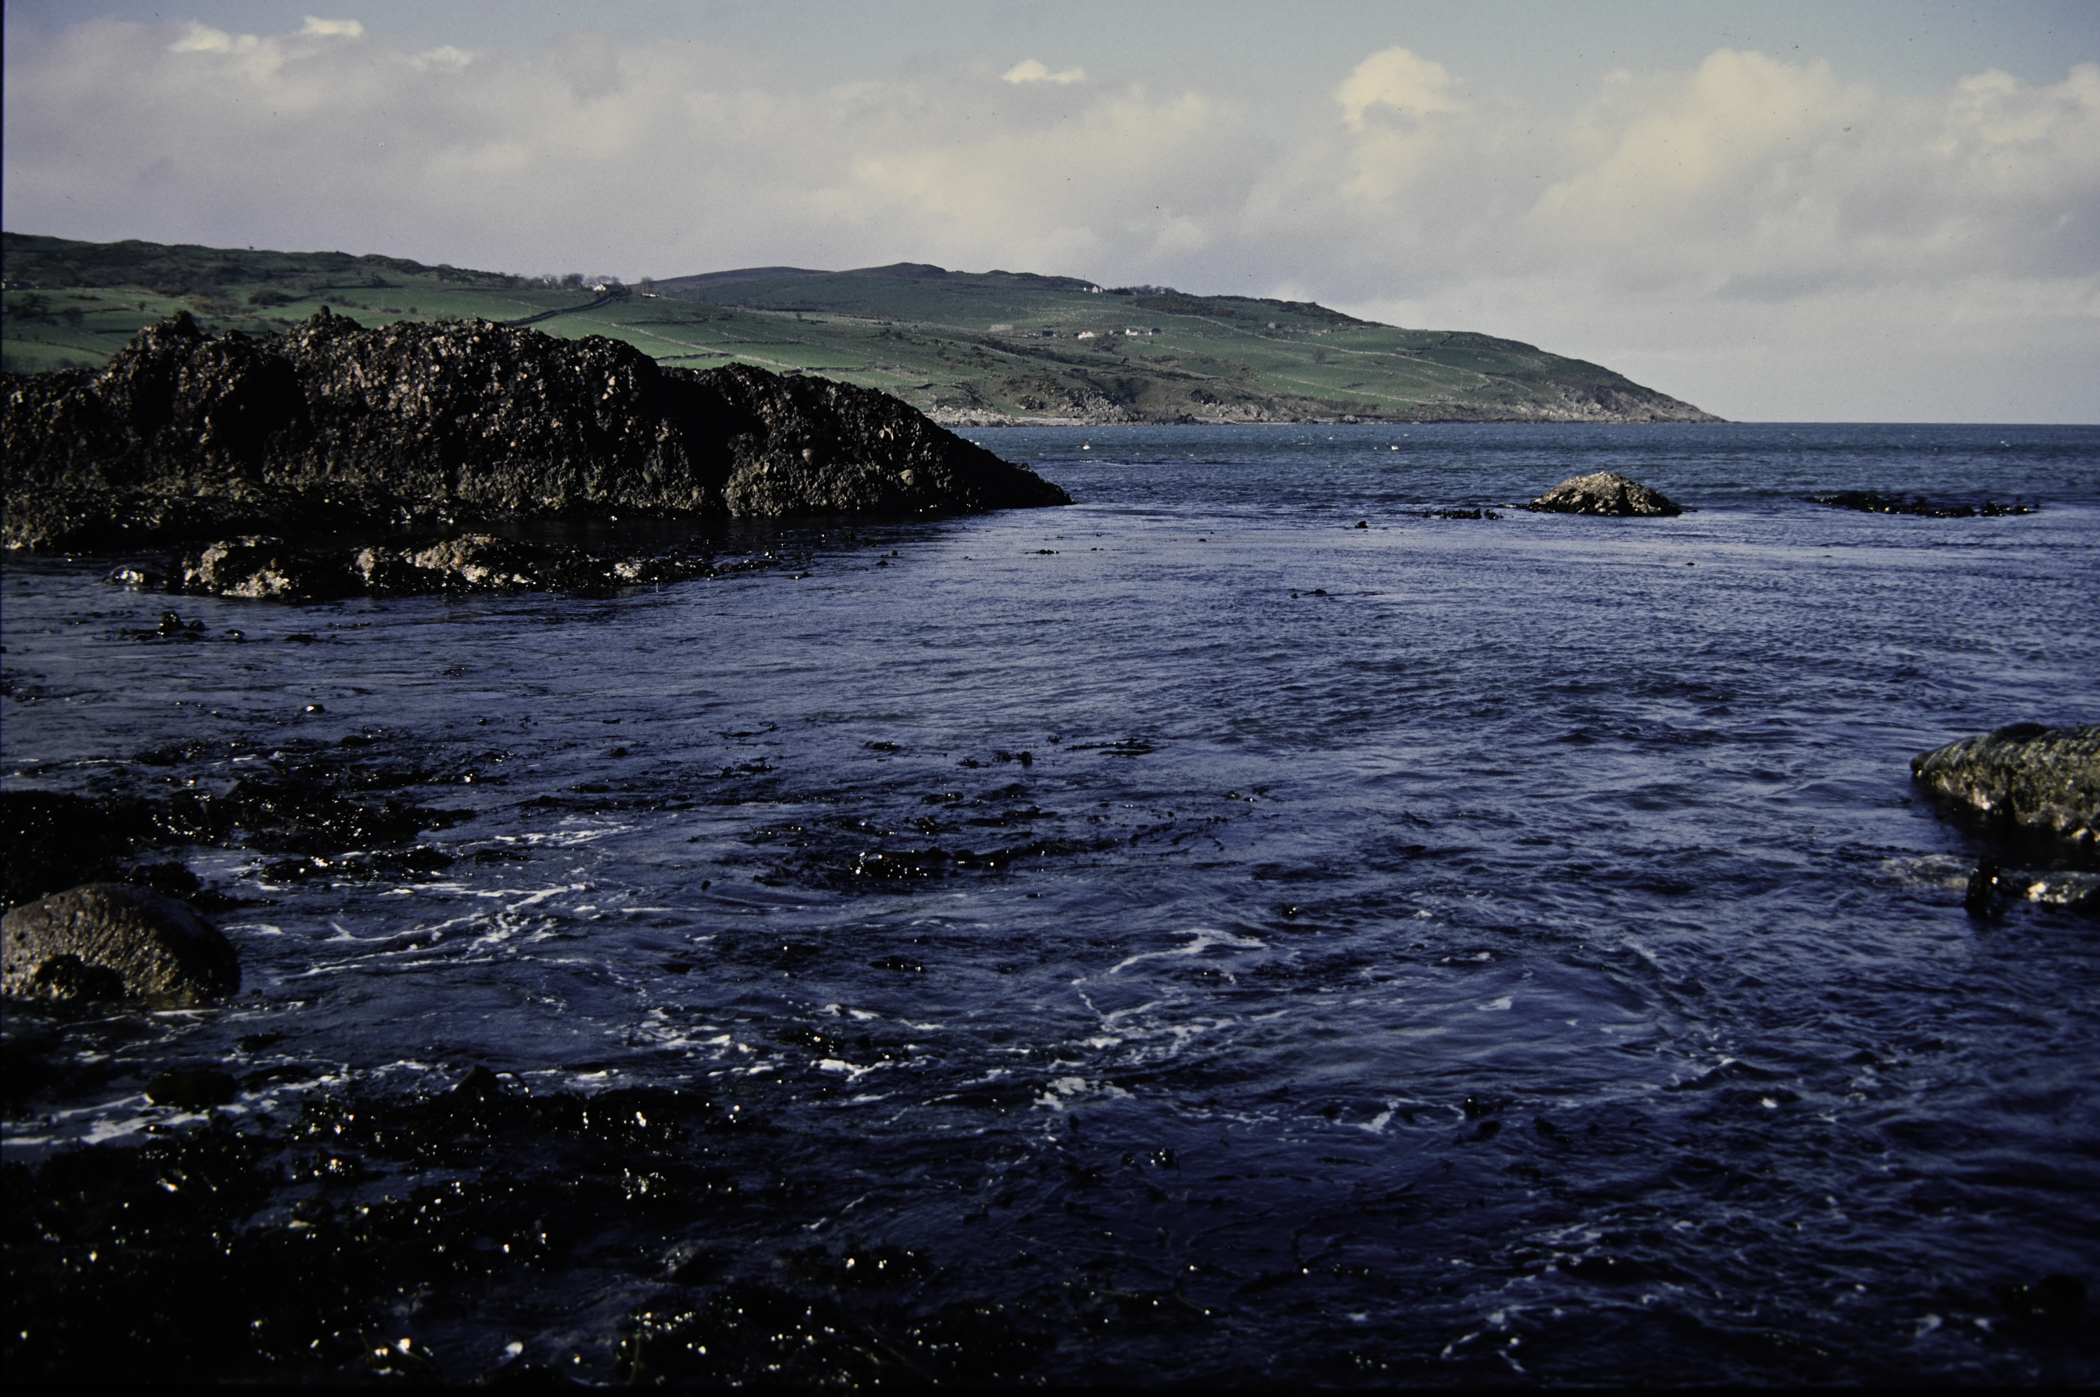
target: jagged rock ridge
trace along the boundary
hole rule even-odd
[[[887,394],[811,377],[784,378],[744,364],[702,371],[663,367],[626,343],[596,337],[569,341],[480,321],[364,327],[325,310],[277,336],[205,335],[186,313],[145,329],[103,369],[7,376],[0,440],[6,451],[6,547],[85,550],[248,531],[564,519],[932,513],[1070,503],[1060,488],[963,440]]]

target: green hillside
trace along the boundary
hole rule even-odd
[[[837,273],[777,266],[604,287],[340,253],[296,253],[135,243],[95,244],[0,233],[6,288],[0,343],[10,372],[101,363],[144,325],[186,308],[209,328],[272,333],[326,305],[363,323],[476,317],[532,325],[556,336],[604,335],[627,341],[665,363],[699,367],[740,360],[782,372],[809,372],[889,391],[948,422],[1058,419],[1100,421],[1512,420],[1579,421],[1713,420],[1702,412],[1598,366],[1506,340],[1464,332],[1409,330],[1362,321],[1314,304],[1229,296],[1198,296],[1158,287],[1100,288],[1078,279],[1003,272],[961,273],[915,263]]]

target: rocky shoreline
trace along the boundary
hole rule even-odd
[[[278,336],[206,335],[186,313],[144,330],[103,369],[7,376],[0,434],[6,455],[6,549],[90,552],[316,531],[353,532],[407,527],[460,532],[524,521],[709,520],[956,513],[1070,503],[1059,487],[960,438],[889,395],[808,376],[785,378],[744,365],[701,371],[662,367],[630,345],[595,337],[572,341],[479,321],[366,328],[325,310]]]

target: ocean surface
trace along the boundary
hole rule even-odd
[[[303,779],[450,814],[395,845],[266,852],[221,840],[172,853],[231,905],[214,915],[244,959],[243,997],[223,1009],[46,1020],[11,1009],[8,1033],[62,1034],[107,1084],[4,1127],[9,1161],[202,1129],[202,1114],[148,1103],[141,1082],[170,1062],[222,1068],[244,1082],[223,1120],[288,1121],[316,1097],[411,1099],[486,1065],[516,1094],[676,1088],[766,1129],[710,1149],[723,1200],[639,1215],[612,1248],[578,1236],[526,1284],[494,1269],[401,1326],[456,1380],[522,1359],[611,1381],[627,1333],[654,1323],[681,1362],[720,1296],[815,1296],[884,1363],[915,1317],[974,1306],[1014,1340],[986,1373],[1024,1383],[2100,1381],[2091,1316],[2050,1327],[2005,1298],[2057,1274],[2100,1288],[2100,923],[2033,902],[1970,917],[1962,886],[1986,846],[1918,797],[1913,755],[2014,721],[2094,722],[2100,698],[2100,429],[2011,426],[1472,426],[994,429],[965,433],[1066,487],[1072,508],[724,535],[721,550],[769,567],[619,596],[411,598],[300,607],[133,592],[103,581],[112,560],[9,559],[4,578],[7,788],[176,795]],[[1682,518],[1611,520],[1512,511],[1564,477],[1609,468],[1689,506]],[[1842,489],[2038,505],[2030,515],[1939,518],[1845,512],[1806,498]],[[469,1166],[368,1165],[340,1201],[530,1166],[494,1156]],[[159,632],[169,606],[202,631]],[[849,1284],[856,1257],[889,1279]]]

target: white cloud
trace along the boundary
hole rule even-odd
[[[310,40],[336,38],[361,38],[363,23],[353,20],[329,20],[306,15],[302,29],[290,36],[266,37],[250,34],[236,35],[191,21],[182,36],[167,48],[170,53],[228,56],[240,60],[236,68],[254,77],[273,73],[287,62],[310,57],[321,50]]]
[[[184,35],[169,47],[171,52],[182,53],[205,52],[224,53],[233,51],[237,42],[232,34],[192,21],[188,25]],[[239,42],[251,48],[260,43],[256,35],[244,36]]]
[[[414,55],[409,61],[414,67],[427,70],[433,68],[452,71],[462,70],[475,59],[476,54],[451,45],[443,45]]]
[[[264,37],[91,22],[47,33],[11,25],[6,49],[4,170],[10,228],[80,237],[342,248],[513,270],[603,269],[662,276],[767,262],[842,267],[907,259],[1316,299],[1407,323],[1481,329],[1603,362],[1729,416],[2084,416],[2100,373],[2100,64],[2081,63],[2050,85],[1983,71],[1933,93],[1891,94],[1820,65],[1722,49],[1689,70],[1614,74],[1575,112],[1545,112],[1507,94],[1469,92],[1439,64],[1403,48],[1372,52],[1281,122],[1248,109],[1223,81],[1100,86],[1029,60],[992,84],[982,61],[822,87],[786,61],[681,42],[621,46],[584,32],[528,51],[411,47],[343,28]]]
[[[1061,85],[1083,82],[1086,75],[1082,68],[1074,68],[1052,73],[1041,61],[1032,58],[1017,64],[1001,76],[1005,82],[1016,84],[1048,82]]]
[[[1453,92],[1454,80],[1442,66],[1397,46],[1372,54],[1361,62],[1335,93],[1350,129],[1362,131],[1367,111],[1382,106],[1403,115],[1419,117],[1442,112],[1463,112],[1467,107]]]

